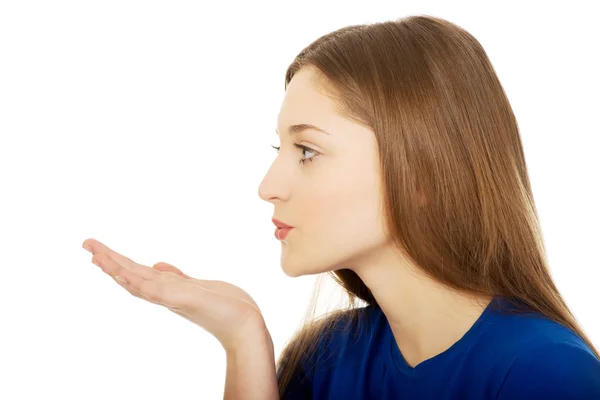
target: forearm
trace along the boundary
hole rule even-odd
[[[224,400],[279,400],[275,365],[273,343],[266,327],[254,337],[248,337],[243,344],[235,349],[226,350],[227,367]]]

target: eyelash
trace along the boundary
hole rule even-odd
[[[316,154],[312,157],[307,159],[302,159],[298,162],[301,164],[305,164],[308,160],[308,162],[312,162],[319,154],[319,153],[312,149],[308,147],[301,145],[297,143],[293,143],[294,146],[304,151],[308,151]],[[273,147],[279,154],[280,148],[281,147],[272,146],[270,147]]]

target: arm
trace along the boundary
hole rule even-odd
[[[266,326],[261,326],[253,336],[248,337],[238,346],[226,350],[227,367],[224,400],[279,400],[278,389],[275,366],[274,351],[272,340]]]
[[[540,348],[517,358],[509,370],[497,396],[497,400],[546,399],[546,400],[557,399],[565,400],[576,399],[587,400],[600,399],[600,361],[592,354],[578,347],[562,344],[557,344]]]

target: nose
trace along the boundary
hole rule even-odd
[[[282,168],[276,169],[277,159],[271,166],[258,187],[258,191],[259,197],[263,200],[274,204],[276,200],[287,201],[290,193],[290,180],[288,176],[287,178],[281,169]]]

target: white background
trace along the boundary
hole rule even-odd
[[[277,154],[269,145],[277,145],[276,120],[283,95],[285,69],[300,50],[321,35],[350,24],[383,21],[420,13],[442,17],[467,29],[486,49],[512,104],[518,120],[553,276],[569,305],[596,345],[600,347],[598,247],[600,243],[599,134],[600,88],[598,50],[599,27],[590,2],[447,2],[407,1],[381,2],[283,1],[277,2],[115,1],[0,1],[0,259],[0,399],[219,399],[225,382],[225,357],[219,343],[204,330],[163,308],[131,296],[90,262],[92,256],[80,247],[84,239],[95,238],[141,263],[170,262],[196,278],[227,280],[246,289],[261,306],[278,354],[304,315],[315,277],[287,278],[279,268],[280,244],[273,236],[273,206],[258,198],[258,185]],[[324,301],[337,301],[326,293]]]

